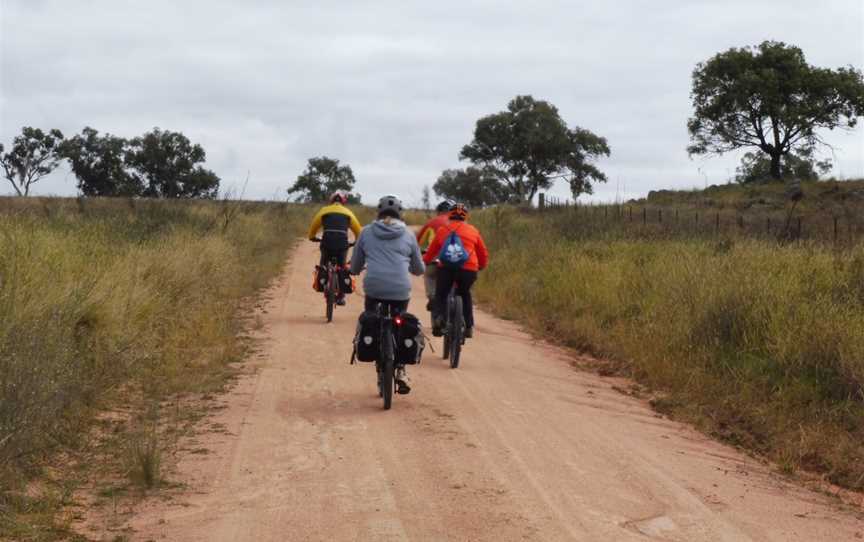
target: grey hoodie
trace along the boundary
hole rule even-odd
[[[414,235],[401,220],[390,218],[378,219],[363,228],[354,248],[351,260],[350,274],[359,275],[365,266],[367,270],[363,283],[365,295],[372,298],[388,300],[406,300],[410,299],[411,285],[409,274],[422,275],[425,269],[418,244]]]

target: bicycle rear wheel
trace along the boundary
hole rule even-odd
[[[383,334],[381,348],[381,366],[380,383],[381,395],[383,399],[383,405],[385,410],[391,409],[394,384],[394,371],[395,367],[394,354],[394,343],[392,330],[386,329]]]
[[[463,340],[464,330],[463,301],[461,296],[454,296],[453,311],[450,320],[450,326],[446,333],[450,336],[450,350],[449,354],[450,366],[455,370],[459,365]]]
[[[326,319],[328,323],[332,322],[334,306],[336,299],[336,283],[332,266],[328,266],[327,284],[325,298],[326,296]]]

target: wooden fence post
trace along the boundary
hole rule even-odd
[[[545,199],[545,194],[541,192],[538,196],[538,207],[541,211],[545,208],[546,204]]]

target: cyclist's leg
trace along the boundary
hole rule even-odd
[[[473,329],[474,325],[473,308],[473,301],[471,292],[471,288],[476,281],[478,273],[475,271],[460,270],[458,274],[458,286],[457,291],[463,299],[463,312],[466,328]],[[473,333],[469,330],[468,334]]]
[[[442,319],[443,321],[447,303],[447,297],[454,280],[454,271],[443,267],[439,267],[436,272],[436,287],[435,302],[433,308],[433,327],[440,327]]]
[[[428,300],[427,309],[431,312],[433,311],[435,303],[435,298],[437,274],[437,265],[431,264],[426,266],[426,269],[424,275],[424,283],[426,294]]]
[[[326,265],[329,258],[329,254],[327,250],[327,247],[322,244],[320,247],[320,254],[319,267],[324,268]]]

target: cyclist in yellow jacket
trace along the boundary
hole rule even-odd
[[[348,233],[349,228],[353,233],[355,239],[359,236],[361,229],[361,224],[351,210],[346,207],[347,197],[342,191],[337,191],[330,198],[330,204],[320,209],[313,219],[309,229],[308,236],[309,240],[315,240],[318,231],[323,230],[320,246],[321,254],[320,267],[324,268],[331,256],[335,256],[339,266],[344,267],[346,263],[346,257],[349,246]],[[336,304],[345,305],[344,294],[340,294]]]

